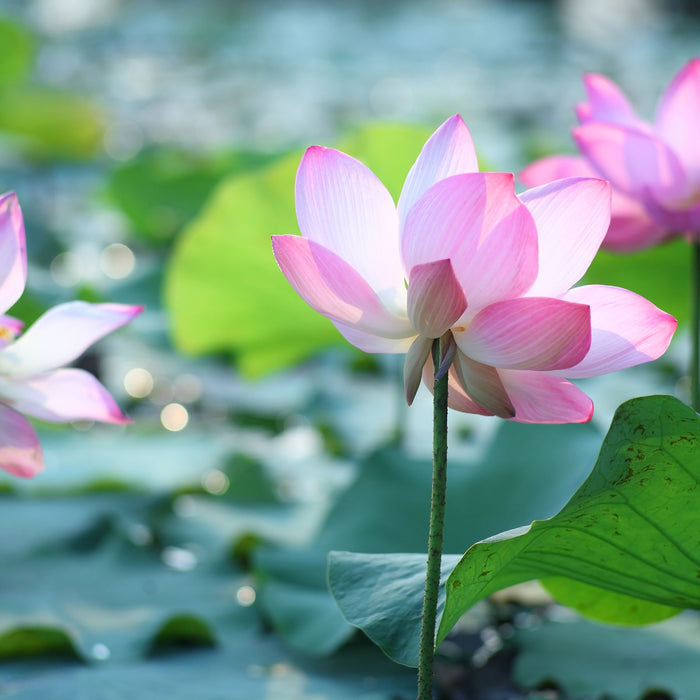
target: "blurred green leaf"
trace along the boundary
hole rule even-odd
[[[353,630],[333,605],[326,581],[327,558],[329,550],[345,550],[375,554],[383,552],[422,552],[426,548],[431,475],[431,463],[426,460],[412,458],[397,449],[385,449],[365,459],[358,478],[338,500],[328,515],[312,545],[303,549],[261,548],[254,552],[253,561],[261,582],[260,607],[287,643],[310,654],[327,653],[350,636]],[[445,552],[462,552],[466,543],[479,540],[501,530],[553,514],[564,505],[572,492],[583,481],[598,450],[601,435],[590,425],[532,426],[503,422],[475,464],[452,461],[449,466],[445,544]],[[372,582],[368,580],[364,590],[367,611],[370,601],[389,604],[388,597],[371,596]],[[314,606],[325,613],[312,618],[308,613]],[[418,567],[425,566],[425,554],[418,557]],[[416,574],[412,567],[405,575]],[[404,600],[404,611],[411,606]]]
[[[179,239],[169,266],[165,286],[165,304],[170,314],[174,339],[179,349],[192,355],[227,350],[234,352],[241,370],[251,377],[294,365],[322,349],[337,344],[347,345],[329,321],[310,309],[295,293],[277,267],[271,250],[270,235],[297,233],[294,205],[294,184],[295,174],[302,154],[298,151],[255,173],[234,176],[221,183],[205,206],[200,216],[190,224]],[[426,136],[424,129],[383,125],[366,127],[345,141],[340,147],[368,164],[396,195],[411,164],[418,154]]]
[[[180,518],[158,498],[131,493],[100,494],[58,498],[5,495],[1,500],[0,522],[6,535],[0,542],[3,565],[0,602],[1,695],[5,698],[40,698],[44,700],[105,700],[132,696],[144,700],[158,699],[245,700],[252,698],[332,698],[336,700],[391,700],[399,693],[410,693],[415,683],[414,675],[389,662],[377,649],[368,644],[351,646],[329,660],[309,661],[287,651],[276,636],[263,633],[254,607],[238,605],[236,592],[252,581],[228,562],[227,548],[212,546],[212,538],[228,539],[231,533],[224,516],[247,520],[247,527],[256,527],[251,513],[243,514],[220,499],[201,497],[193,514]],[[257,511],[259,532],[270,526],[294,535],[299,528],[299,522],[273,522],[270,510]],[[205,502],[220,509],[210,513],[208,540],[199,536]]]
[[[165,622],[155,635],[150,648],[150,655],[162,654],[177,649],[200,647],[216,647],[216,640],[209,626],[199,618],[188,615],[179,615],[171,618]]]
[[[584,621],[570,622],[546,622],[535,629],[527,629],[516,631],[515,642],[520,649],[514,668],[514,676],[518,683],[526,688],[536,687],[545,682],[554,683],[571,698],[608,698],[616,700],[638,700],[654,690],[679,698],[694,698],[698,696],[698,669],[700,665],[700,621],[696,615],[688,614],[644,629],[614,628]]]
[[[103,129],[102,116],[94,104],[87,98],[42,88],[17,87],[0,91],[0,132],[5,132],[17,141],[19,146],[31,156],[37,158],[85,159],[94,156],[100,147]]]
[[[234,502],[247,503],[274,504],[280,502],[276,486],[260,461],[248,455],[238,453],[231,456],[224,467],[224,471],[230,482],[223,498]]]
[[[0,543],[0,558],[6,562],[27,557],[38,556],[55,548],[57,542],[64,546],[74,543],[88,533],[94,532],[97,524],[105,518],[129,518],[134,513],[141,513],[153,503],[154,498],[133,494],[93,494],[89,496],[50,496],[30,498],[12,493],[0,495],[0,529],[6,532],[16,531],[21,533],[21,537],[6,537]]]
[[[599,284],[619,286],[633,291],[645,297],[661,309],[671,314],[681,323],[687,322],[689,317],[690,281],[690,247],[683,239],[677,239],[641,252],[620,254],[603,250],[599,251],[583,280],[584,284]]]
[[[232,174],[252,171],[269,162],[274,157],[266,154],[242,151],[231,153],[208,155],[173,149],[159,149],[146,152],[119,166],[111,173],[107,187],[107,195],[129,218],[136,234],[150,244],[167,245],[185,223],[196,215],[215,186],[221,179]]]
[[[0,88],[22,82],[28,75],[32,64],[34,53],[34,43],[32,35],[24,26],[5,18],[0,18]]]
[[[337,606],[328,594],[326,579],[326,556],[320,556],[317,550],[279,549],[261,547],[258,551],[254,551],[253,558],[259,581],[259,603],[269,619],[273,621],[276,631],[288,645],[312,657],[325,656],[334,652],[346,641],[352,632],[343,619]]]
[[[347,649],[330,659],[309,661],[288,653],[273,636],[239,630],[216,649],[197,649],[186,652],[163,654],[144,660],[137,659],[121,663],[110,660],[88,666],[31,663],[3,664],[2,698],[35,698],[43,700],[110,700],[133,697],[139,700],[255,700],[396,700],[400,697],[409,697],[415,689],[415,674],[389,661],[375,648],[365,645]]]
[[[4,634],[0,635],[0,660],[11,659],[20,659],[39,656],[66,657],[78,660],[80,657],[69,635],[63,630],[50,627],[34,626],[29,625],[17,627]]]
[[[258,626],[252,612],[236,604],[236,592],[243,575],[223,562],[212,562],[182,546],[152,547],[154,535],[148,526],[153,500],[129,494],[98,494],[66,499],[5,499],[14,531],[26,533],[21,541],[0,544],[0,554],[4,562],[0,606],[0,649],[5,657],[65,653],[72,647],[87,662],[99,657],[104,647],[111,658],[124,661],[173,643],[194,645],[211,644],[226,624],[242,629]]]
[[[270,242],[270,234],[294,232],[295,227],[292,197],[294,178],[299,156],[294,154],[259,172],[226,180],[215,192],[200,215],[179,237],[167,272],[165,286],[165,304],[170,314],[175,343],[184,353],[195,354],[235,349],[242,372],[253,375],[294,364],[318,349],[341,341],[340,337],[329,321],[310,309],[291,288],[275,264]]]

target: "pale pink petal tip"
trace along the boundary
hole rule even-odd
[[[457,114],[446,120],[429,138],[407,175],[398,203],[398,213],[400,221],[404,222],[408,213],[417,200],[434,184],[454,175],[478,172],[478,163],[471,135],[461,116]]]
[[[594,408],[592,400],[582,391],[566,379],[543,372],[512,370],[500,370],[499,373],[510,398],[515,408],[515,416],[511,419],[515,422],[548,424],[585,423],[591,420]]]
[[[93,303],[76,301],[53,308],[59,309],[65,306],[68,310],[72,305],[74,317],[79,318],[91,319],[94,323],[95,329],[102,325],[104,330],[99,331],[103,336],[129,323],[146,309],[144,305],[131,305],[115,303]]]
[[[696,58],[687,63],[676,75],[661,97],[657,111],[655,123],[658,134],[669,144],[683,164],[693,186],[690,191],[694,191],[700,179],[700,144],[697,137],[697,125],[700,112],[700,60]]]
[[[312,147],[306,151],[298,169],[295,184],[295,200],[298,225],[304,238],[314,242],[335,254],[359,273],[374,290],[398,288],[405,276],[400,259],[396,254],[398,247],[398,218],[393,198],[384,185],[370,169],[356,159],[339,151],[320,147]]]
[[[661,356],[667,349],[677,325],[676,320],[644,298],[628,290],[602,285],[587,285],[571,289],[564,297],[568,301],[590,305],[592,330],[591,347],[583,360],[573,367],[557,371],[558,375],[573,378],[596,376],[623,369],[654,360]]]
[[[143,306],[135,306],[115,304],[93,304],[81,301],[73,301],[53,307],[46,312],[22,335],[14,342],[0,350],[0,372],[9,375],[34,375],[60,367],[71,362],[81,355],[87,348],[104,336],[129,322],[143,310]]]
[[[11,192],[0,197],[0,312],[7,311],[20,297],[25,287],[27,265],[26,260],[26,246],[24,224],[21,210],[15,193]]]
[[[105,418],[95,419],[106,423],[122,425],[128,425],[133,423],[133,419],[124,414],[121,410],[117,407],[115,411],[110,415],[109,419]]]
[[[528,190],[520,195],[535,220],[539,236],[539,267],[537,279],[528,292],[528,296],[557,296],[568,289],[584,275],[601,245],[609,226],[611,213],[611,188],[608,182],[595,178],[577,178],[559,180]]]
[[[28,377],[0,377],[0,396],[18,412],[53,422],[69,422],[85,420],[122,424],[131,422],[122,412],[112,396],[96,377],[84,370],[76,368],[64,368]]]
[[[626,97],[615,83],[605,76],[599,74],[591,73],[584,76],[584,84],[589,102],[584,105],[580,105],[577,113],[582,124],[593,120],[601,122],[616,123],[631,126],[639,126],[643,123],[638,118]]]
[[[93,420],[105,423],[121,425],[127,425],[132,423],[133,419],[125,415],[107,389],[100,384],[98,380],[94,380],[99,387],[99,394],[93,400],[92,405],[86,403],[83,415],[79,420]]]
[[[0,446],[0,468],[16,477],[31,479],[44,470],[43,456],[40,446],[30,450],[18,449],[12,446]]]
[[[145,310],[145,305],[136,305],[114,304],[105,304],[102,306],[106,306],[114,308],[116,310],[122,310],[127,317],[126,324]]]

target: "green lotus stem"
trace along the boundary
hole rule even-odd
[[[447,470],[447,419],[448,373],[445,372],[443,377],[435,380],[434,387],[433,438],[433,467],[427,567],[426,580],[422,613],[419,652],[418,683],[418,700],[432,700],[435,634],[440,578],[444,528]],[[436,375],[441,361],[440,343],[437,339],[433,345],[434,366]]]
[[[691,292],[691,316],[690,320],[691,328],[691,369],[690,373],[691,383],[691,406],[696,412],[700,412],[700,240],[694,240],[691,244],[692,249]]]

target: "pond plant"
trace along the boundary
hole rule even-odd
[[[651,248],[676,235],[688,238],[695,252],[693,403],[698,409],[698,318],[700,314],[699,173],[694,121],[700,113],[700,60],[693,59],[665,92],[654,126],[637,118],[619,89],[602,75],[585,78],[590,101],[578,109],[581,125],[573,132],[584,157],[557,156],[535,163],[521,175],[532,188],[518,195],[509,173],[480,172],[470,132],[459,114],[449,118],[429,137],[410,170],[404,154],[417,152],[428,134],[370,125],[339,150],[313,146],[301,158],[296,180],[296,214],[301,235],[273,235],[272,249],[285,278],[316,315],[292,292],[270,257],[268,232],[294,230],[289,188],[301,153],[250,158],[250,153],[177,177],[162,190],[183,221],[196,213],[215,180],[228,176],[176,245],[166,284],[169,316],[192,352],[224,337],[243,375],[286,368],[334,343],[338,333],[363,352],[403,354],[403,394],[411,406],[423,382],[433,395],[433,458],[426,558],[415,502],[427,503],[429,465],[392,444],[368,456],[357,449],[359,475],[331,510],[313,550],[288,544],[286,519],[284,536],[251,534],[240,521],[239,504],[273,507],[286,508],[260,462],[236,456],[203,487],[174,492],[172,511],[158,498],[92,492],[81,505],[38,499],[26,519],[42,523],[31,557],[20,552],[33,537],[6,538],[5,610],[9,622],[0,638],[0,659],[66,649],[93,666],[84,673],[71,671],[57,692],[111,692],[110,683],[175,696],[259,697],[293,693],[331,697],[301,686],[303,677],[279,655],[277,640],[260,634],[258,612],[292,648],[317,656],[335,652],[352,633],[346,621],[365,632],[392,660],[418,669],[418,700],[432,699],[435,650],[473,604],[513,584],[538,579],[556,600],[598,621],[638,625],[665,619],[687,608],[700,609],[700,545],[697,541],[700,423],[695,411],[668,395],[633,399],[619,406],[591,474],[562,507],[600,440],[596,427],[570,425],[535,455],[549,424],[584,424],[593,418],[593,400],[570,380],[606,374],[658,359],[666,350],[677,326],[674,317],[626,287],[587,283],[584,276],[601,246],[622,253]],[[26,415],[54,422],[85,420],[119,424],[129,422],[100,381],[82,369],[65,367],[98,339],[135,318],[142,306],[75,301],[48,309],[24,334],[21,320],[0,314],[0,469],[28,478],[43,469],[42,446]],[[467,515],[446,524],[448,410],[503,419],[492,443],[472,466],[451,462],[452,489]],[[0,195],[0,306],[8,312],[23,292],[27,274],[24,226],[16,195]],[[156,194],[182,163],[181,155],[156,153],[117,172],[147,213],[157,209]],[[619,647],[665,669],[677,647],[613,634],[601,652],[594,633],[586,648],[612,658]],[[356,697],[377,678],[340,655],[332,697]],[[184,658],[159,656],[166,649],[220,644],[222,648]],[[50,546],[43,541],[47,508],[61,525]],[[553,653],[545,652],[545,675],[517,681],[530,689],[552,674]],[[599,659],[583,661],[550,633],[550,643],[565,648],[587,676]],[[686,669],[695,669],[697,629],[682,657]],[[28,684],[53,685],[55,679],[27,668]],[[54,602],[59,614],[37,629]],[[261,418],[282,423],[275,407]],[[60,588],[81,604],[66,606]],[[408,171],[396,205],[388,191],[395,192]],[[36,644],[48,632],[55,646]],[[603,685],[588,692],[565,692],[591,698]],[[231,503],[219,500],[231,483]],[[468,519],[483,524],[465,534]],[[95,518],[105,501],[109,518]],[[146,654],[148,664],[125,665]],[[231,531],[244,533],[230,548]],[[192,506],[205,514],[195,523]]]
[[[567,379],[603,374],[656,359],[666,350],[676,327],[676,320],[634,292],[603,285],[573,286],[582,278],[606,235],[610,221],[610,184],[588,177],[561,179],[515,195],[512,174],[479,172],[471,135],[458,114],[445,122],[429,139],[408,174],[397,205],[377,177],[360,162],[336,150],[313,146],[305,152],[297,173],[295,196],[300,235],[281,235],[271,238],[276,261],[292,286],[311,307],[328,318],[348,341],[365,352],[406,353],[404,376],[406,399],[411,404],[422,380],[434,394],[433,435],[433,477],[427,563],[417,660],[419,700],[431,699],[437,613],[439,605],[447,465],[447,408],[527,423],[587,422],[594,412],[591,399]],[[396,633],[398,622],[387,618],[396,613],[398,589],[374,590],[376,602],[361,603],[347,589],[372,572],[366,560],[331,554],[330,584],[348,621],[362,619],[380,645]],[[440,628],[440,638],[444,638],[447,610]],[[452,584],[453,591],[461,587],[464,580]]]
[[[78,301],[58,305],[48,310],[23,334],[23,322],[4,313],[17,301],[24,291],[27,272],[25,232],[21,210],[15,193],[8,193],[0,196],[0,306],[3,311],[0,321],[0,468],[18,476],[32,477],[44,468],[41,446],[35,430],[22,413],[52,422],[67,422],[85,420],[119,424],[129,422],[105,387],[91,373],[79,368],[66,368],[62,366],[75,360],[91,345],[105,335],[127,323],[142,311],[143,307],[108,303],[96,304]]]
[[[691,383],[691,402],[696,411],[700,410],[700,225],[700,142],[697,137],[697,123],[700,112],[700,58],[693,58],[677,73],[661,96],[653,123],[638,116],[621,90],[607,77],[597,74],[586,75],[584,80],[588,101],[579,105],[576,112],[580,125],[571,132],[581,156],[553,155],[535,162],[520,173],[520,179],[531,186],[571,176],[598,176],[610,181],[613,191],[611,224],[603,244],[614,251],[628,252],[651,247],[677,236],[686,237],[692,248],[691,332],[692,336]]]

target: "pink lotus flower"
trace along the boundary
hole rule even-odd
[[[700,120],[700,58],[695,58],[685,65],[674,78],[660,100],[654,123],[650,124],[636,116],[628,101],[614,83],[602,75],[589,74],[584,79],[589,102],[577,106],[577,115],[581,125],[573,130],[573,136],[582,156],[553,156],[533,163],[519,175],[524,184],[532,186],[571,176],[597,176],[609,180],[613,188],[611,225],[603,245],[611,249],[630,251],[654,245],[674,235],[686,233],[700,236],[700,140],[697,133]]]
[[[144,307],[78,302],[71,302],[54,307],[41,316],[26,333],[20,335],[23,323],[7,315],[0,315],[0,468],[18,476],[31,477],[43,469],[42,450],[35,430],[22,413],[55,422],[91,420],[113,423],[129,422],[108,392],[93,375],[81,369],[61,367],[77,358],[92,344],[103,336],[133,319]],[[19,299],[25,287],[27,267],[24,225],[20,208],[14,192],[0,196],[0,310],[6,311]]]
[[[338,151],[319,147],[308,148],[301,162],[296,179],[296,208],[301,235],[272,236],[273,248],[278,264],[292,286],[313,309],[328,317],[347,340],[365,352],[407,353],[404,374],[407,401],[411,403],[422,378],[432,388],[433,370],[429,355],[434,339],[442,338],[446,350],[442,370],[449,368],[449,404],[457,410],[535,423],[585,422],[592,417],[592,401],[567,379],[597,375],[655,359],[665,351],[676,326],[675,320],[638,295],[624,289],[594,285],[569,289],[585,273],[607,230],[610,214],[610,185],[598,179],[568,179],[533,189],[517,197],[512,174],[477,172],[477,161],[469,131],[459,116],[453,116],[432,135],[407,176],[397,207],[377,177],[358,161]]]

